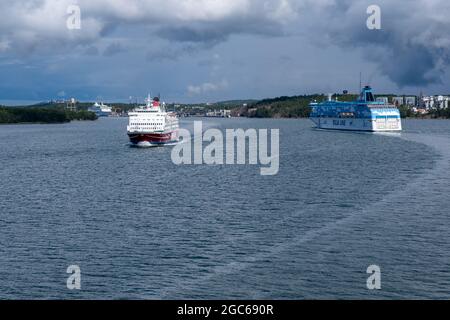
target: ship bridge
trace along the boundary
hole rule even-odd
[[[365,86],[363,90],[361,92],[359,99],[360,102],[375,102],[375,99],[370,86]]]

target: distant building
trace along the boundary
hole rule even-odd
[[[227,118],[231,117],[231,110],[220,110],[218,111],[214,111],[208,112],[206,113],[206,117],[210,117]]]
[[[406,104],[404,102],[404,98],[402,97],[393,97],[392,102],[394,105],[399,106]]]
[[[447,109],[449,106],[449,100],[450,98],[446,96],[438,96],[437,103],[438,101],[438,108],[441,109]]]
[[[383,104],[388,104],[389,102],[389,101],[388,97],[377,97],[376,100],[378,102],[385,103]]]
[[[422,97],[422,99],[421,104],[424,109],[429,110],[441,109],[445,109],[449,108],[449,102],[450,98],[448,96],[444,96],[440,95],[441,96],[426,96]]]
[[[431,97],[426,96],[422,97],[423,108],[427,110],[435,109],[434,108],[434,97]]]
[[[71,98],[70,100],[66,102],[66,109],[70,111],[77,111],[77,102],[75,98]]]
[[[416,97],[414,96],[408,96],[410,97],[405,97],[404,102],[406,103],[404,104],[410,106],[414,106],[418,105],[416,103]]]

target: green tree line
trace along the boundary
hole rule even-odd
[[[304,95],[302,96],[296,96],[290,97],[284,96],[272,99],[265,99],[250,105],[240,113],[244,116],[259,118],[302,118],[309,117],[311,111],[310,104],[313,100],[321,101],[324,99],[324,95]]]
[[[74,120],[95,120],[98,118],[94,113],[86,111],[76,111],[78,112],[67,111],[63,109],[32,108],[14,108],[0,107],[0,124],[30,123],[65,123]]]

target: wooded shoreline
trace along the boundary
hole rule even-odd
[[[21,124],[34,123],[38,124],[67,123],[74,120],[87,121],[92,121],[97,120],[97,116],[93,113],[88,111],[70,111],[62,109],[48,108],[37,108],[15,107],[0,107],[0,124]]]

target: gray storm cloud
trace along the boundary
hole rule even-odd
[[[28,50],[47,46],[45,42],[56,42],[73,45],[91,43],[102,39],[118,28],[123,27],[146,28],[155,35],[177,41],[205,42],[212,41],[220,42],[226,40],[228,36],[235,33],[282,34],[282,27],[294,12],[288,0],[259,1],[254,0],[121,0],[19,0],[12,2],[0,1],[0,10],[2,14],[0,21],[0,49],[2,53],[8,50]],[[78,30],[68,30],[65,25],[68,18],[67,8],[74,4],[79,6],[82,14],[82,28]]]
[[[450,12],[450,2],[445,0],[417,0],[389,1],[385,0],[369,1],[357,1],[343,0],[338,2],[331,4],[322,17],[327,20],[327,26],[320,28],[329,38],[332,43],[344,48],[360,48],[367,59],[378,64],[380,74],[386,75],[394,82],[401,87],[408,86],[419,86],[441,82],[441,78],[450,61],[450,20],[448,16]],[[381,30],[369,30],[366,26],[366,21],[369,16],[366,12],[367,7],[375,3],[381,8]]]
[[[373,1],[333,0],[149,0],[19,0],[0,2],[1,17],[0,22],[0,57],[37,52],[66,52],[80,46],[85,53],[90,48],[102,48],[105,55],[115,54],[119,48],[126,47],[127,33],[140,35],[141,42],[147,42],[150,37],[162,38],[175,44],[199,44],[199,48],[212,46],[225,41],[233,34],[244,34],[280,37],[287,35],[303,35],[304,41],[322,42],[318,48],[326,50],[328,42],[348,50],[359,48],[367,60],[376,63],[381,73],[400,86],[419,86],[439,82],[449,63],[450,35],[450,2],[446,0],[400,0],[396,1],[380,0]],[[82,15],[82,30],[70,30],[66,29],[67,7],[72,4],[80,5]],[[373,4],[380,6],[382,15],[382,30],[368,30],[366,26],[367,7]],[[120,39],[115,39],[115,33],[123,29]]]

